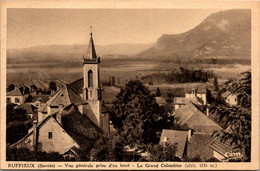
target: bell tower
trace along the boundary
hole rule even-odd
[[[83,82],[83,99],[87,101],[93,112],[95,116],[94,121],[102,130],[101,103],[101,97],[100,76],[100,57],[97,57],[94,44],[92,31],[91,30],[89,44],[88,46],[87,53],[83,55]],[[89,112],[86,111],[88,111],[85,106],[84,113],[85,114],[89,115]],[[94,117],[89,117],[92,118]]]
[[[84,80],[83,91],[84,92],[83,96],[84,100],[90,100],[88,101],[95,100],[101,100],[100,87],[100,57],[97,57],[96,53],[93,39],[92,35],[93,35],[91,31],[90,35],[90,39],[86,55],[83,55],[83,76]]]

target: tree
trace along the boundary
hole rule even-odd
[[[161,96],[161,92],[159,87],[157,87],[156,92],[156,96],[159,97]]]
[[[238,81],[232,81],[233,93],[240,95],[241,102],[240,106],[219,105],[216,106],[216,113],[219,115],[220,121],[224,121],[224,129],[214,133],[215,136],[220,138],[223,142],[230,139],[230,145],[234,146],[234,149],[240,149],[245,156],[244,161],[250,161],[251,151],[251,95],[251,72],[247,72],[241,73],[244,77]]]
[[[105,137],[103,136],[98,139],[90,153],[90,160],[93,161],[122,161],[124,157],[124,148],[122,144],[119,140],[118,137],[114,139],[110,137]]]
[[[177,148],[177,144],[169,144],[167,143],[163,145],[158,144],[154,145],[149,144],[147,150],[148,148],[149,157],[147,159],[148,161],[153,162],[159,162],[176,161],[182,161],[176,156]]]
[[[130,147],[136,146],[139,147],[143,147],[147,143],[158,143],[159,137],[156,136],[158,132],[165,128],[169,128],[171,124],[171,117],[168,116],[164,108],[159,106],[154,97],[147,88],[138,80],[130,81],[121,90],[117,96],[114,102],[110,113],[111,119],[115,127],[118,131],[120,135],[123,139],[124,145],[130,145]]]
[[[15,85],[14,84],[10,84],[7,89],[8,93],[9,92],[15,89]]]
[[[52,91],[57,91],[57,86],[55,81],[51,81],[49,84],[49,89],[54,90]]]
[[[213,81],[214,87],[214,89],[217,93],[219,91],[219,87],[217,77],[215,75],[214,79],[214,83]]]

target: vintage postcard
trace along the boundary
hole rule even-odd
[[[88,1],[25,1],[1,1],[1,158],[0,169],[18,169],[111,170],[259,170],[259,91],[260,3],[252,1],[216,1]]]

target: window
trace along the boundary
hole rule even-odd
[[[7,98],[7,102],[10,102],[11,100],[11,98]]]
[[[89,70],[88,73],[88,87],[93,87],[93,74],[92,70]]]
[[[20,99],[19,98],[15,98],[15,103],[19,103],[20,101]]]
[[[48,138],[51,139],[52,139],[53,135],[52,132],[48,132]]]

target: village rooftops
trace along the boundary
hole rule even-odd
[[[83,100],[77,92],[75,92],[73,88],[71,88],[68,84],[61,89],[56,92],[51,99],[50,99],[45,103],[49,106],[58,106],[60,104],[64,104],[62,105],[67,106],[73,103],[76,105],[87,103],[87,101]]]
[[[16,88],[11,91],[6,93],[6,96],[23,96],[21,92],[18,87],[14,87]]]
[[[188,131],[170,130],[163,129],[162,132],[160,140],[160,144],[163,145],[165,143],[171,144],[172,145],[177,144],[177,150],[176,155],[181,158],[183,157],[186,145],[187,145]]]
[[[181,107],[174,111],[173,115],[174,115],[176,122],[176,126],[178,129],[185,130],[191,129],[195,132],[213,133],[214,131],[223,129],[219,126],[219,125],[204,114],[200,109],[196,107],[196,105],[192,103],[189,103]]]
[[[187,104],[191,102],[198,105],[202,105],[204,103],[200,102],[200,99],[196,97],[195,98],[191,98],[179,97],[175,97],[174,100],[174,104],[186,105]]]

